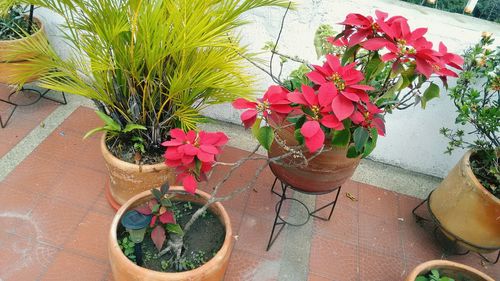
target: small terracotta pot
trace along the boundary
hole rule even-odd
[[[274,175],[283,181],[298,189],[312,193],[322,193],[330,191],[345,183],[349,179],[351,178],[355,170],[360,163],[361,157],[355,158],[346,158],[347,148],[343,148],[331,147],[329,138],[325,142],[325,146],[331,150],[323,152],[308,163],[307,167],[293,167],[293,165],[284,166],[274,163],[270,163],[270,167]],[[290,146],[298,145],[291,126],[286,128],[277,130],[278,136]],[[274,141],[268,153],[268,157],[276,157],[286,153],[281,146]],[[282,160],[286,165],[295,162],[291,156]],[[311,153],[303,153],[307,157],[312,157]]]
[[[30,66],[28,60],[40,55],[36,53],[30,53],[16,54],[16,50],[18,50],[18,46],[33,44],[30,42],[48,42],[45,33],[45,27],[39,19],[33,18],[39,29],[33,34],[29,36],[14,40],[8,40],[0,41],[0,84],[16,84],[16,77],[26,72],[33,72],[34,69]],[[26,82],[31,82],[35,80],[40,76],[35,75],[26,80]]]
[[[176,273],[168,273],[155,271],[138,266],[132,262],[124,255],[117,242],[117,228],[123,215],[129,210],[153,198],[150,191],[144,191],[131,199],[122,206],[114,217],[109,235],[108,248],[109,258],[113,276],[115,281],[162,281],[166,280],[173,281],[218,281],[223,280],[229,261],[230,255],[234,244],[230,220],[228,215],[222,204],[218,202],[210,206],[210,210],[219,218],[225,229],[225,237],[224,242],[221,248],[213,258],[201,266],[193,270]],[[206,203],[210,195],[197,189],[195,196],[184,193],[182,187],[171,187],[169,191],[178,192],[176,200],[187,201],[202,204]]]
[[[429,198],[429,208],[435,219],[439,222],[444,233],[452,238],[457,237],[464,242],[458,241],[461,245],[476,252],[491,252],[500,249],[500,200],[487,191],[478,180],[471,170],[469,159],[472,151],[468,151],[463,157],[459,163],[452,169],[448,175],[432,193]]]
[[[112,206],[116,209],[134,196],[144,191],[152,189],[160,186],[167,181],[172,185],[175,184],[175,175],[173,171],[162,162],[162,163],[151,165],[139,165],[126,162],[121,160],[116,157],[109,151],[105,142],[105,135],[102,136],[101,143],[101,151],[104,158],[107,169],[108,169],[110,181],[109,188],[109,193],[112,198],[108,198],[108,200]]]
[[[420,275],[424,275],[428,274],[431,270],[436,269],[440,270],[440,276],[446,276],[452,278],[456,280],[463,280],[457,278],[461,277],[469,278],[466,280],[477,281],[494,281],[494,279],[474,268],[458,263],[445,260],[432,260],[423,263],[414,268],[410,273],[405,280],[408,281],[414,281]]]

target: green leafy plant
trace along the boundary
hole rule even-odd
[[[127,257],[128,258],[135,263],[136,262],[135,249],[134,251],[135,243],[126,236],[122,238],[124,239],[119,240],[118,243],[120,247],[120,248]]]
[[[484,33],[479,43],[466,50],[464,54],[465,61],[463,70],[460,74],[457,85],[450,90],[449,95],[457,109],[457,115],[455,123],[462,126],[472,126],[473,130],[467,133],[462,129],[456,129],[442,128],[439,132],[450,140],[445,152],[449,154],[456,148],[468,148],[474,151],[470,159],[471,167],[481,184],[497,197],[500,198],[500,183],[499,148],[500,142],[498,135],[500,128],[499,122],[500,118],[500,48],[492,49],[493,40],[489,33]],[[469,141],[469,136],[474,136],[475,140]]]
[[[29,21],[25,13],[26,11],[25,7],[18,5],[8,7],[3,13],[0,13],[0,40],[12,40],[19,39],[23,37],[28,34],[32,34],[37,29],[33,28],[33,29],[29,28]]]
[[[284,0],[208,0],[174,1],[160,0],[149,1],[127,0],[6,0],[7,4],[28,3],[54,11],[65,19],[64,37],[75,50],[69,59],[61,59],[50,46],[34,43],[23,48],[23,52],[35,51],[44,55],[30,59],[33,70],[16,77],[17,84],[22,84],[32,75],[40,75],[40,86],[50,89],[80,95],[93,100],[100,111],[113,119],[121,129],[112,131],[121,136],[128,124],[140,125],[147,129],[134,130],[133,135],[143,138],[142,146],[147,153],[162,154],[159,143],[168,138],[168,133],[172,128],[195,129],[198,123],[207,121],[200,113],[202,109],[213,104],[232,101],[237,97],[249,97],[252,93],[252,78],[247,74],[242,57],[253,57],[240,44],[235,29],[247,23],[239,17],[247,11],[264,6],[285,6],[289,2]],[[130,147],[136,145],[132,137],[118,139],[123,146]],[[5,11],[6,3],[1,3],[0,12]]]
[[[426,275],[424,277],[423,275],[419,276],[414,280],[417,281],[455,281],[455,280],[449,277],[444,276],[440,276],[440,274],[438,270],[436,269],[434,269]]]

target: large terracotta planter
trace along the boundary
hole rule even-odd
[[[482,186],[471,170],[469,160],[472,151],[468,151],[463,157],[459,163],[452,169],[448,175],[436,189],[432,193],[429,198],[429,207],[434,219],[438,221],[444,233],[451,237],[457,237],[460,244],[476,252],[489,252],[500,249],[500,200],[494,196]]]
[[[307,167],[293,167],[293,165],[281,165],[274,163],[270,163],[270,167],[275,176],[292,186],[303,191],[313,193],[326,193],[340,186],[353,176],[353,174],[360,162],[361,158],[346,158],[347,148],[343,148],[331,147],[329,138],[324,143],[330,150],[322,153],[308,163]],[[290,146],[298,145],[293,133],[292,127],[277,130],[278,136]],[[268,153],[269,157],[276,157],[286,153],[282,147],[274,141]],[[282,161],[286,164],[296,163],[292,157],[288,157]],[[305,157],[311,157],[311,154],[305,153]]]
[[[452,278],[456,280],[464,280],[458,277],[469,278],[466,280],[477,281],[494,281],[494,279],[476,269],[462,264],[449,261],[445,260],[432,260],[423,263],[414,268],[410,273],[405,280],[408,281],[415,281],[418,275],[423,275],[428,274],[431,270],[436,269],[440,270],[440,276],[446,276]]]
[[[30,36],[14,40],[10,40],[0,41],[0,84],[17,84],[17,79],[14,78],[17,77],[21,74],[28,72],[33,72],[34,70],[29,64],[27,60],[37,57],[40,54],[34,53],[26,53],[18,54],[18,46],[33,44],[33,42],[47,42],[44,26],[40,20],[36,18],[33,19],[39,29],[35,33]],[[26,82],[31,82],[37,79],[39,75],[35,75],[26,80]]]
[[[101,151],[105,161],[109,174],[108,200],[113,207],[117,209],[132,197],[144,191],[152,189],[160,186],[167,181],[171,184],[175,184],[175,173],[163,163],[164,162],[152,165],[137,165],[123,161],[114,156],[108,149],[105,142],[105,134],[101,140]]]
[[[109,258],[113,276],[115,281],[163,281],[167,280],[172,281],[218,281],[223,280],[229,261],[230,255],[234,244],[230,220],[228,215],[221,203],[216,203],[210,206],[210,210],[219,218],[225,229],[225,239],[221,248],[215,256],[203,265],[193,270],[177,273],[169,273],[153,271],[139,266],[132,262],[124,255],[117,242],[117,228],[124,213],[129,210],[147,201],[152,198],[151,194],[148,190],[135,196],[122,206],[114,217],[109,235],[108,248]],[[209,194],[199,190],[196,191],[196,196],[186,194],[181,187],[171,187],[170,191],[179,192],[175,200],[189,201],[204,204],[209,199]]]

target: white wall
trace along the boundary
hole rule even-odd
[[[378,0],[296,0],[298,7],[296,11],[291,11],[286,19],[286,24],[278,48],[281,52],[302,57],[312,62],[317,62],[313,46],[313,37],[317,26],[323,23],[335,24],[342,21],[348,13],[374,14],[375,10],[379,9],[393,15],[401,15],[407,17],[412,28],[429,27],[427,37],[436,44],[442,40],[452,52],[459,52],[478,41],[482,31],[490,31],[496,35],[500,34],[500,25],[470,17],[441,11],[405,3],[400,1]],[[441,97],[430,102],[425,110],[415,107],[386,117],[387,135],[379,140],[377,149],[370,155],[373,159],[419,172],[437,176],[445,176],[461,156],[462,152],[458,151],[451,156],[443,154],[447,141],[438,133],[441,127],[454,127],[455,109],[443,91]],[[248,44],[251,51],[259,52],[266,41],[274,41],[278,33],[284,9],[273,8],[258,10],[246,16],[252,23],[241,30],[244,44]],[[220,105],[206,111],[207,115],[221,120],[239,123],[239,113],[227,105]],[[262,93],[272,81],[256,68],[249,70],[258,77],[258,86]],[[57,20],[45,11],[39,11],[48,25],[49,34],[53,36],[57,33],[51,22]],[[66,48],[56,39],[51,38],[63,54]]]

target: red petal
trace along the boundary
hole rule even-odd
[[[165,230],[162,226],[159,225],[155,227],[151,233],[151,238],[155,245],[155,246],[159,252],[162,248],[163,244],[166,239],[166,235]]]
[[[348,87],[362,90],[373,90],[375,89],[371,86],[367,85],[351,85]]]
[[[302,85],[302,92],[304,97],[308,104],[309,105],[316,105],[318,104],[318,100],[316,94],[314,93],[314,89],[306,85]]]
[[[328,54],[326,55],[327,63],[333,71],[338,71],[341,65],[340,59],[336,56],[331,54]]]
[[[214,155],[219,153],[219,151],[215,146],[211,145],[202,145],[204,144],[200,145],[200,149],[205,152],[212,154],[214,154]]]
[[[164,212],[159,218],[160,221],[164,224],[171,223],[175,223],[175,220],[172,212],[168,211]]]
[[[193,156],[197,154],[199,150],[199,149],[195,147],[191,144],[187,144],[180,146],[178,149],[179,152],[188,155]]]
[[[321,129],[319,124],[318,121],[306,121],[302,126],[300,130],[302,134],[305,138],[309,138],[315,135]]]
[[[410,40],[414,41],[420,38],[426,33],[428,29],[426,28],[416,28],[411,34],[411,38]]]
[[[361,44],[363,48],[373,51],[374,50],[378,50],[386,46],[387,44],[387,39],[383,38],[373,38],[361,43]]]
[[[182,183],[185,190],[186,191],[192,194],[194,194],[197,188],[197,182],[193,175],[189,175],[191,174],[187,175],[183,178]]]
[[[211,163],[212,162],[215,160],[214,155],[215,154],[208,153],[200,150],[197,155],[197,157],[200,161],[205,162]]]
[[[305,75],[309,78],[309,79],[315,83],[320,85],[326,82],[326,80],[324,76],[317,71],[312,71]]]
[[[243,109],[256,108],[257,104],[256,102],[252,102],[242,98],[237,98],[232,104],[233,107],[237,109]]]
[[[182,158],[183,154],[178,151],[176,147],[168,147],[164,155],[164,157],[168,160],[177,160]]]
[[[157,216],[153,216],[150,222],[150,227],[153,227],[155,225],[157,218]]]
[[[163,142],[163,143],[160,144],[163,146],[167,146],[165,147],[174,146],[178,146],[183,144],[183,142],[182,142],[177,139],[171,139],[173,140]]]
[[[391,52],[391,53],[384,54],[381,58],[382,61],[385,62],[396,58],[399,56],[396,54]]]
[[[341,121],[345,119],[350,116],[353,112],[354,111],[354,107],[353,103],[342,95],[338,95],[333,99],[332,104],[332,109],[336,117]]]
[[[253,109],[251,109],[246,111],[241,114],[241,119],[244,124],[245,128],[249,128],[250,127],[255,123],[257,116],[257,111]]]
[[[372,121],[372,122],[376,128],[379,135],[384,136],[385,136],[385,125],[384,121],[380,118],[374,118]]]
[[[426,61],[417,57],[416,60],[416,66],[417,64],[416,70],[428,78],[430,77],[433,71],[433,69],[431,65]]]
[[[186,135],[186,140],[192,143],[196,142],[197,132],[193,130],[190,131],[188,131]]]
[[[315,135],[310,138],[305,138],[305,144],[309,151],[312,153],[316,152],[319,149],[323,146],[325,140],[325,136],[323,131],[320,129]]]
[[[359,96],[357,94],[348,92],[341,92],[342,95],[352,101],[357,102],[360,100]]]
[[[308,105],[307,102],[303,96],[302,93],[298,92],[299,91],[295,91],[290,93],[287,95],[288,100],[293,103],[304,105]]]
[[[181,129],[175,128],[177,129],[172,129],[170,132],[171,137],[180,141],[184,141],[186,138],[186,134]]]
[[[362,113],[358,111],[354,111],[356,112],[352,112],[354,113],[349,117],[353,123],[358,124],[359,124],[365,120],[365,119]]]
[[[321,85],[319,89],[318,98],[319,104],[322,106],[326,106],[330,105],[333,99],[337,94],[337,90],[334,84],[332,83],[326,83],[322,85]]]
[[[140,213],[144,215],[150,215],[152,212],[150,208],[145,204],[139,206],[134,209],[135,210]]]
[[[325,115],[320,121],[325,127],[330,128],[337,130],[342,130],[344,126],[343,127],[343,123],[338,120],[334,115]]]

